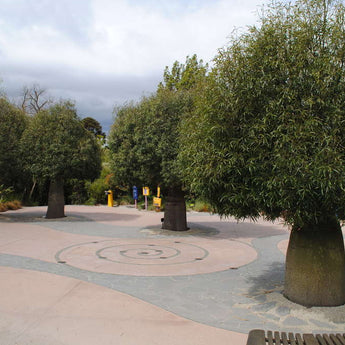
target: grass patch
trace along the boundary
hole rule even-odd
[[[188,200],[186,204],[187,204],[187,210],[191,211],[202,212],[207,212],[212,213],[213,211],[213,210],[210,204],[204,200],[198,199],[197,200],[188,202]]]

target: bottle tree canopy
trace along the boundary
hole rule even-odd
[[[30,172],[34,178],[40,181],[50,181],[48,203],[47,218],[59,218],[64,216],[64,182],[68,179],[72,178],[87,179],[94,179],[99,175],[101,168],[101,151],[100,146],[93,134],[85,129],[77,115],[76,110],[73,104],[69,102],[62,102],[52,106],[47,110],[39,111],[30,121],[21,139],[20,144],[23,160],[24,169]]]
[[[215,66],[199,99],[197,111],[184,122],[182,140],[183,144],[180,159],[186,175],[186,180],[194,190],[208,199],[221,215],[233,215],[239,218],[260,216],[262,212],[269,219],[275,219],[283,214],[287,222],[298,228],[308,224],[316,224],[327,218],[337,216],[345,220],[345,145],[345,19],[343,3],[326,0],[299,0],[295,4],[275,3],[264,9],[259,26],[251,27],[247,33],[234,37],[230,46],[221,50],[215,59]]]

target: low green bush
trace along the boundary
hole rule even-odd
[[[6,187],[5,189],[4,185],[0,185],[0,212],[4,212],[8,210],[16,210],[22,207],[22,205],[20,201],[15,199],[14,193],[14,189],[11,187]]]
[[[186,204],[187,210],[191,211],[204,212],[213,212],[213,210],[210,204],[205,201],[201,199],[197,199],[194,201],[187,201]]]

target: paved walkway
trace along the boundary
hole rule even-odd
[[[288,301],[282,296],[285,254],[289,233],[283,225],[260,221],[255,223],[247,221],[238,223],[233,219],[222,220],[216,215],[192,212],[188,214],[189,231],[178,233],[159,229],[162,213],[139,211],[131,207],[113,207],[66,206],[66,218],[59,220],[45,220],[45,207],[32,207],[0,214],[0,341],[1,345],[120,344],[210,345],[245,344],[250,329],[259,328],[299,332],[344,332],[345,307],[329,308],[304,308]]]

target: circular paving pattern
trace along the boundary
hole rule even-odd
[[[162,276],[181,275],[200,274],[231,269],[235,269],[256,259],[256,252],[250,245],[235,241],[220,241],[200,238],[191,240],[183,239],[147,239],[133,241],[133,239],[117,239],[98,241],[76,244],[60,250],[55,257],[57,262],[90,271],[114,274],[146,276]]]
[[[165,246],[154,244],[131,244],[110,246],[101,249],[96,252],[96,254],[99,258],[108,260],[113,262],[126,264],[143,265],[182,264],[198,260],[202,260],[209,254],[207,250],[191,244],[182,243],[179,241],[175,241],[172,247]],[[188,256],[181,254],[186,251],[190,252]],[[168,260],[164,262],[161,260]]]

